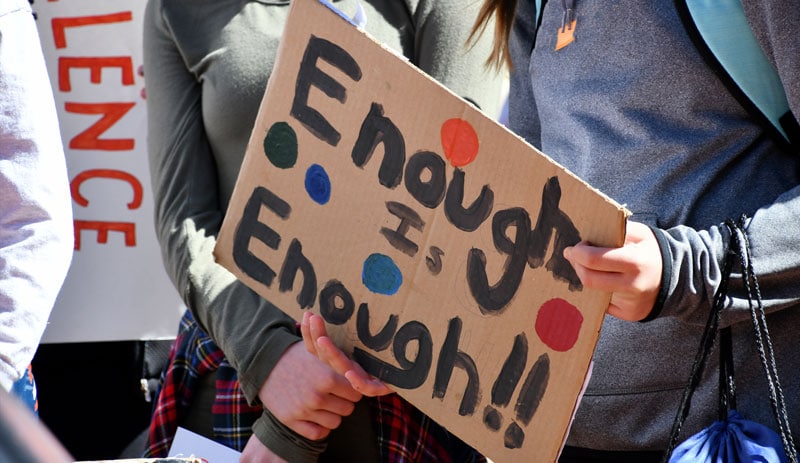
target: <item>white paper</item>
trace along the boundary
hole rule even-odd
[[[208,463],[229,463],[238,462],[241,454],[237,451],[216,442],[179,426],[168,454],[168,457],[175,458],[185,458],[189,457],[200,458]]]

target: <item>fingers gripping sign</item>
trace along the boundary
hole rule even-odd
[[[297,433],[311,440],[318,440],[326,437],[331,431],[339,426],[343,417],[351,414],[355,407],[355,403],[362,398],[362,394],[352,388],[347,379],[333,370],[324,362],[311,353],[307,352],[300,343],[296,343],[287,349],[262,386],[258,395],[264,405],[280,421]]]
[[[625,243],[621,248],[606,248],[593,246],[585,241],[564,250],[564,257],[569,260],[585,287],[612,293],[611,302],[608,309],[609,314],[623,320],[632,321],[639,321],[647,317],[654,305],[660,288],[663,266],[660,248],[652,230],[645,225],[634,222],[628,222]]]
[[[333,370],[347,379],[354,390],[366,396],[380,396],[394,392],[381,381],[368,373],[357,363],[349,358],[337,347],[327,335],[324,321],[321,316],[306,312],[303,316],[301,323],[301,331],[306,348],[310,353],[316,356]]]

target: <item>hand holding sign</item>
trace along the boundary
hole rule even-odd
[[[354,411],[355,403],[361,399],[362,395],[351,387],[349,382],[341,375],[332,370],[323,362],[305,350],[301,344],[297,343],[288,348],[269,375],[259,391],[259,398],[267,409],[282,423],[299,434],[311,440],[318,440],[324,438],[341,423],[342,417],[350,415]]]
[[[347,379],[355,390],[366,396],[376,397],[394,392],[381,381],[369,374],[357,363],[346,356],[333,342],[327,335],[327,331],[322,317],[308,312],[304,312],[301,324],[301,331],[307,350],[323,361],[332,369]]]
[[[653,232],[646,225],[628,221],[625,245],[620,248],[595,247],[584,243],[565,249],[564,256],[571,262],[585,287],[613,293],[608,311],[612,316],[629,321],[639,321],[647,317],[653,308],[660,288],[662,273],[662,261],[660,249]]]

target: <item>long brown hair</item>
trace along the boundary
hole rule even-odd
[[[493,16],[495,20],[494,29],[494,45],[491,53],[486,62],[487,66],[491,66],[500,69],[505,64],[511,68],[511,58],[508,44],[517,5],[517,0],[484,0],[471,32],[469,40],[471,41],[485,32]]]

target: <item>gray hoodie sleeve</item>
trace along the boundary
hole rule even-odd
[[[292,319],[248,288],[224,268],[216,263],[212,253],[224,214],[215,161],[206,135],[202,113],[202,95],[200,85],[187,67],[182,52],[173,36],[173,27],[163,15],[164,3],[152,0],[146,7],[144,26],[144,64],[147,76],[149,161],[156,212],[156,226],[166,270],[194,317],[219,345],[238,372],[243,391],[250,401],[256,401],[259,388],[286,348],[299,340]]]
[[[748,220],[746,229],[751,246],[754,269],[759,280],[765,308],[769,311],[797,306],[800,301],[800,235],[794,231],[800,218],[800,185],[783,193],[773,203],[764,205]],[[694,323],[705,323],[705,315],[696,313],[695,307],[711,303],[714,292],[719,285],[721,264],[729,238],[723,227],[716,226],[706,230],[697,230],[680,226],[666,230],[662,236],[668,248],[661,251],[672,260],[672,271],[666,293],[662,315],[672,315]],[[800,2],[793,0],[744,2],[745,13],[761,46],[778,71],[784,86],[791,109],[796,118],[800,111],[800,35],[797,30],[800,23]],[[729,291],[732,312],[722,320],[725,325],[749,318],[747,295],[734,273]]]

